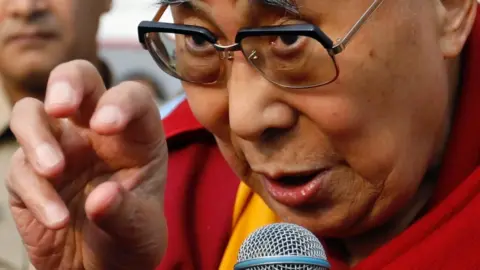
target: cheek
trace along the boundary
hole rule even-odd
[[[359,176],[370,182],[384,182],[392,174],[399,175],[403,171],[411,172],[402,176],[415,182],[422,175],[432,157],[436,152],[437,142],[442,135],[445,122],[448,117],[448,84],[442,60],[434,46],[422,47],[418,44],[434,44],[432,37],[423,36],[421,41],[415,42],[418,36],[407,28],[402,34],[398,32],[387,38],[389,44],[379,41],[370,43],[360,40],[351,44],[349,49],[338,59],[341,75],[336,83],[319,89],[317,94],[300,97],[294,106],[301,109],[303,114],[310,118],[329,139],[333,146]],[[424,57],[412,57],[412,55],[424,55]]]
[[[382,106],[375,106],[368,96],[354,94],[358,85],[351,78],[348,82],[351,86],[341,82],[331,86],[336,92],[328,93],[331,89],[326,89],[325,94],[312,97],[298,99],[297,108],[302,108],[302,113],[313,122],[324,136],[328,139],[329,143],[335,151],[352,169],[357,174],[367,181],[372,182],[382,181],[392,169],[394,165],[397,141],[391,130],[396,129],[394,116],[388,116]]]
[[[73,27],[78,10],[82,10],[79,4],[82,1],[72,1],[58,0],[54,0],[50,5],[50,11],[57,21],[57,23],[65,29],[73,30]]]
[[[56,18],[57,25],[61,31],[62,37],[62,43],[67,54],[72,54],[76,57],[85,57],[84,54],[91,51],[90,50],[96,39],[96,34],[98,27],[98,19],[100,15],[100,10],[97,4],[92,4],[91,0],[74,1],[68,0],[56,0],[57,4],[52,7],[52,12]]]
[[[226,161],[237,175],[246,182],[250,183],[248,175],[250,175],[250,168],[242,152],[233,145],[229,123],[228,106],[228,97],[227,90],[220,88],[203,87],[183,82],[183,86],[187,96],[187,100],[194,115],[199,122],[210,132],[214,135],[220,150]]]
[[[210,132],[223,141],[230,141],[230,133],[228,121],[228,94],[226,89],[209,87],[204,87],[183,82],[183,84],[189,105],[196,119]]]
[[[359,105],[346,94],[346,89],[342,89],[341,85],[337,83],[324,89],[318,89],[318,94],[305,96],[301,96],[297,95],[293,100],[295,100],[291,106],[297,108],[300,112],[312,120],[313,122],[318,123],[318,127],[324,132],[334,137],[341,137],[354,132],[361,128],[365,117],[363,114],[367,113],[361,110]]]
[[[74,6],[70,3],[64,3],[67,1],[63,1],[57,0],[55,4],[51,4],[52,6],[50,10],[52,16],[55,22],[56,27],[60,33],[61,37],[61,41],[64,47],[70,47],[74,45],[76,41],[74,39],[75,36],[82,36],[82,32],[81,28],[75,25],[81,25],[81,23],[76,22],[76,12]],[[71,0],[67,2],[72,2]]]

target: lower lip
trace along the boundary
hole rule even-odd
[[[264,178],[265,185],[267,190],[274,199],[280,203],[292,207],[298,207],[306,204],[310,202],[322,188],[322,185],[328,174],[330,170],[324,170],[312,178],[312,180],[304,184],[296,186],[290,186],[284,185],[280,183],[267,178]]]

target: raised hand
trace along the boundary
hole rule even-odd
[[[45,104],[35,99],[27,98],[20,101],[15,105],[11,121],[11,128],[21,146],[13,157],[7,181],[10,197],[11,211],[24,242],[32,264],[39,270],[64,269],[154,269],[160,262],[167,243],[167,235],[163,212],[163,196],[168,156],[163,129],[157,107],[148,89],[140,83],[127,82],[106,90],[99,74],[94,66],[85,61],[73,61],[59,66],[52,72],[49,80]]]

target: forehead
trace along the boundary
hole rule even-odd
[[[344,17],[350,15],[352,11],[358,9],[362,10],[367,8],[374,0],[285,0],[157,0],[157,3],[167,5],[176,6],[183,3],[188,3],[198,11],[212,10],[216,9],[221,10],[220,13],[225,14],[225,12],[233,12],[238,16],[248,19],[252,15],[252,11],[257,11],[261,13],[276,12],[276,13],[283,12],[313,21],[317,21],[324,17],[334,13],[338,16]]]
[[[288,19],[298,19],[324,27],[326,23],[333,25],[342,25],[351,22],[350,18],[359,18],[363,9],[368,7],[368,3],[374,0],[268,0],[157,0],[157,3],[171,6],[173,11],[174,19],[181,18],[186,14],[189,16],[198,16],[209,21],[224,34],[239,27],[256,27],[262,25],[266,25]],[[185,6],[189,8],[176,8]]]
[[[223,2],[228,2],[232,4],[244,3],[252,5],[259,5],[270,6],[274,7],[283,8],[291,12],[298,12],[298,7],[297,2],[305,2],[302,0],[220,0]],[[159,0],[160,4],[173,4],[186,3],[190,3],[194,5],[198,5],[203,2],[210,5],[220,4],[218,0]]]

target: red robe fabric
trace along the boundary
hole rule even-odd
[[[437,189],[431,202],[430,211],[400,235],[376,251],[352,269],[356,270],[389,269],[389,270],[406,269],[480,269],[480,11],[466,50],[462,91],[458,104],[453,128],[438,182]],[[233,209],[239,181],[222,157],[212,137],[195,119],[187,103],[183,102],[164,122],[170,154],[165,200],[165,211],[169,233],[169,240],[167,252],[158,270],[183,269],[218,269],[231,232]],[[351,269],[333,255],[329,254],[332,270],[340,270]]]
[[[212,136],[200,126],[193,116],[187,103],[183,102],[164,122],[169,150],[169,161],[167,181],[165,196],[165,212],[169,237],[168,248],[159,270],[186,269],[218,269],[225,248],[227,244],[232,227],[233,209],[239,181],[222,156]]]

